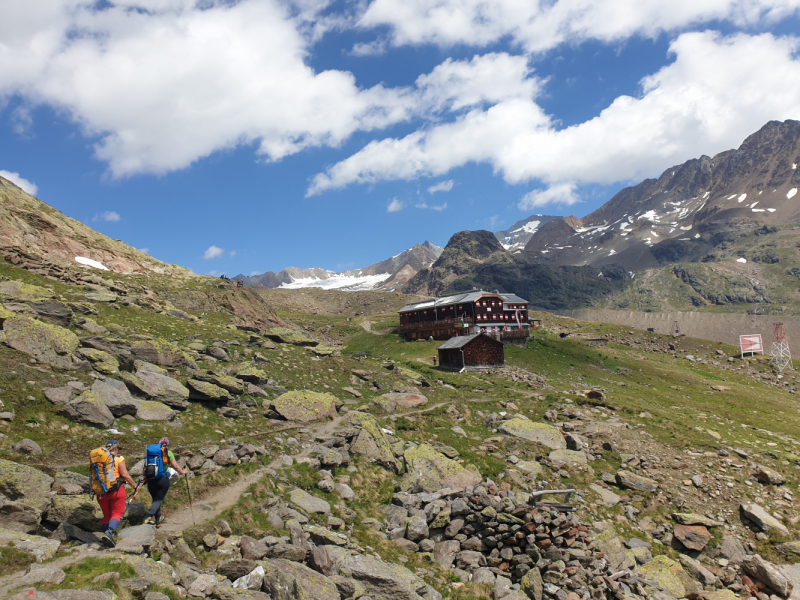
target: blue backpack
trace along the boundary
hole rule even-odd
[[[166,448],[158,444],[152,444],[147,446],[144,474],[146,479],[151,480],[169,477],[169,473],[167,469],[169,462]]]

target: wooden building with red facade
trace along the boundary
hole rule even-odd
[[[494,337],[504,343],[517,343],[525,345],[530,334],[531,323],[528,316],[528,301],[512,294],[496,293],[479,290],[410,304],[402,308],[399,312],[400,322],[399,333],[410,340],[433,338],[439,340],[480,333]],[[534,328],[541,325],[538,320],[534,320]]]
[[[482,333],[474,333],[469,335],[453,337],[448,340],[438,348],[439,363],[442,368],[454,370],[476,370],[488,368],[498,368],[504,366],[504,344],[496,338]]]

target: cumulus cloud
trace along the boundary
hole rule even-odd
[[[229,255],[231,258],[235,256],[237,252],[234,250],[233,250],[229,252]]]
[[[113,211],[106,211],[100,214],[96,214],[91,221],[96,222],[100,221],[103,222],[119,222],[121,218],[117,212]]]
[[[401,201],[395,196],[389,203],[387,207],[387,212],[391,213],[398,212],[405,207],[405,203]]]
[[[536,190],[522,204],[540,207],[545,200],[567,204],[575,200],[573,185],[632,181],[655,175],[700,153],[712,154],[739,145],[745,137],[768,121],[800,117],[800,61],[796,55],[800,42],[797,38],[739,34],[726,37],[711,31],[680,34],[669,47],[675,61],[642,80],[640,97],[620,96],[595,118],[561,130],[533,99],[512,97],[485,108],[472,108],[451,122],[443,123],[397,138],[377,140],[313,178],[309,194],[357,183],[442,176],[452,169],[472,162],[488,163],[511,185],[538,180],[554,191]]]
[[[378,56],[386,53],[387,43],[386,39],[379,39],[372,42],[364,43],[355,43],[351,50],[350,54],[354,56]]]
[[[438,192],[448,192],[452,190],[454,184],[454,180],[446,180],[432,186],[428,187],[428,192],[432,195]]]
[[[416,208],[421,209],[427,209],[436,211],[440,212],[445,210],[448,207],[446,202],[440,205],[429,205],[424,202],[420,202],[415,205]]]
[[[145,254],[149,254],[150,253],[150,249],[146,247],[142,248],[140,248],[139,251],[145,253]]]
[[[274,161],[308,147],[339,145],[355,131],[380,128],[406,118],[413,103],[403,89],[391,90],[379,85],[366,89],[359,88],[352,73],[334,70],[316,72],[306,64],[310,47],[325,19],[317,14],[326,2],[297,2],[293,11],[278,0],[257,0],[198,2],[187,0],[123,0],[101,6],[90,0],[50,0],[32,5],[24,0],[9,0],[3,4],[3,21],[0,25],[0,100],[16,94],[29,106],[45,104],[57,107],[81,125],[87,135],[99,137],[94,151],[116,177],[140,173],[163,173],[189,166],[194,161],[217,150],[254,143],[263,159]]]
[[[712,21],[726,21],[737,26],[751,26],[767,24],[797,12],[800,0],[717,0],[709,1],[677,0],[617,0],[610,2],[591,0],[454,0],[373,0],[360,17],[358,24],[363,28],[389,27],[392,46],[430,44],[447,47],[459,44],[484,47],[510,37],[514,44],[527,52],[543,52],[566,42],[577,43],[592,39],[607,42],[617,42],[635,35],[654,38],[661,34]]]
[[[540,190],[534,190],[525,195],[518,205],[521,210],[533,209],[553,204],[557,204],[569,206],[581,201],[574,191],[576,187],[574,183],[562,183]]]
[[[250,276],[257,276],[261,274],[261,272],[257,270],[253,270],[255,271],[251,271]]]
[[[11,172],[3,170],[0,170],[0,176],[15,184],[21,189],[30,195],[34,195],[37,193],[38,189],[37,185],[20,176],[20,174],[16,172]]]
[[[203,258],[207,260],[215,258],[220,256],[224,254],[224,250],[223,249],[213,245],[211,245],[205,252]]]

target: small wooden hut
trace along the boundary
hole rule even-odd
[[[439,363],[442,368],[455,370],[468,369],[466,370],[502,367],[504,366],[504,344],[497,339],[483,333],[475,333],[470,335],[452,337],[438,348]]]

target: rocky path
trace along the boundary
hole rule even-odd
[[[188,504],[170,514],[161,529],[168,534],[182,531],[196,524],[201,524],[215,518],[235,504],[250,485],[259,481],[266,473],[266,469],[262,468],[244,477],[232,485],[213,488],[200,497],[192,497],[194,516],[193,520],[192,509]],[[186,486],[185,480],[172,484],[176,486]]]

